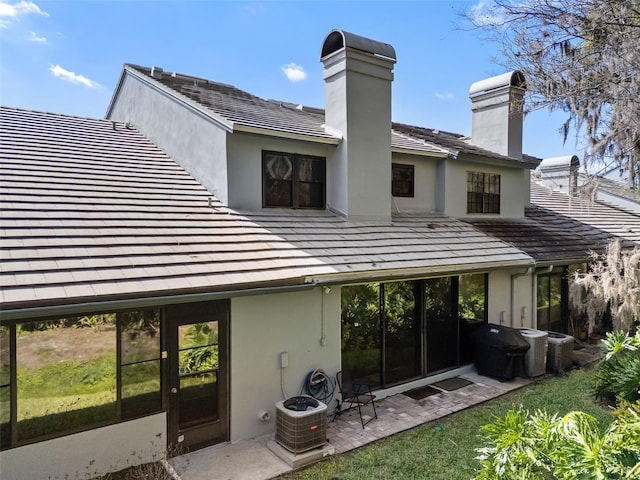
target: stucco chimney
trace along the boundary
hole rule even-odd
[[[471,100],[472,120],[472,134],[471,143],[475,145],[497,153],[518,159],[522,159],[523,104],[524,94],[526,89],[524,75],[517,70],[474,83],[470,88],[469,95]]]
[[[353,219],[391,218],[391,84],[393,80],[393,66],[396,60],[395,49],[390,45],[340,30],[333,30],[327,35],[322,46],[321,59],[324,65],[325,95],[325,122],[327,130],[341,134],[343,139],[328,160],[328,185],[327,194],[329,207]]]
[[[563,156],[544,159],[538,166],[538,171],[542,182],[551,188],[565,192],[573,196],[577,195],[578,181],[578,174],[580,163],[579,158],[574,154],[569,156]]]

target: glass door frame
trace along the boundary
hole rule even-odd
[[[170,305],[165,308],[165,325],[167,353],[167,379],[165,385],[167,412],[167,446],[170,453],[180,454],[229,440],[229,335],[230,303],[228,299],[215,301],[186,304]],[[196,423],[192,422],[185,427],[180,427],[180,376],[178,331],[180,326],[209,322],[218,321],[218,357],[217,382],[217,418]]]

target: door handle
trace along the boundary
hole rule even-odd
[[[176,387],[172,387],[170,391],[171,391],[172,394],[177,394],[177,390],[178,391]]]

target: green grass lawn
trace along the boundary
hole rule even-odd
[[[509,409],[520,406],[531,411],[542,409],[548,412],[564,414],[573,410],[581,410],[597,418],[603,430],[612,422],[612,417],[607,408],[595,403],[590,391],[594,371],[576,370],[566,377],[546,379],[496,399],[385,439],[345,454],[335,456],[301,471],[286,475],[281,478],[306,480],[317,479],[327,480],[374,479],[444,479],[448,480],[472,478],[478,466],[475,449],[481,445],[480,427],[493,421],[496,417],[504,415]]]

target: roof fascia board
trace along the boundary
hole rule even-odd
[[[341,139],[336,137],[321,137],[310,135],[299,134],[277,130],[269,129],[234,123],[233,128],[234,133],[238,132],[254,134],[301,141],[335,145],[340,143]]]
[[[130,75],[134,78],[166,97],[184,106],[190,111],[230,133],[234,132],[234,122],[230,121],[219,116],[197,103],[187,98],[177,94],[175,91],[139,72],[125,65],[121,80],[114,94],[115,98],[126,75]],[[110,114],[113,105],[110,105],[108,113]]]
[[[589,262],[589,256],[583,257],[575,257],[558,259],[540,260],[536,260],[536,268],[554,266],[562,266]],[[536,272],[537,274],[541,272]]]
[[[74,315],[89,312],[119,310],[200,302],[214,300],[250,296],[293,292],[312,289],[318,285],[311,283],[298,284],[251,288],[234,290],[157,296],[76,303],[57,305],[48,305],[9,309],[3,308],[0,315],[2,323],[33,318],[51,317],[61,315]]]
[[[438,276],[449,276],[470,273],[476,273],[496,270],[508,268],[521,268],[536,267],[536,262],[530,257],[527,259],[497,262],[480,262],[461,265],[456,270],[452,270],[450,265],[441,267],[431,268],[418,267],[407,269],[390,269],[379,271],[371,271],[334,273],[307,277],[306,282],[321,285],[333,285],[345,283],[359,283],[363,282],[426,278]]]
[[[442,158],[448,158],[452,157],[452,153],[440,152],[430,152],[419,150],[415,150],[406,148],[396,147],[392,147],[391,151],[394,153],[412,155],[427,157]]]
[[[526,169],[533,169],[537,167],[537,163],[528,162],[515,159],[501,159],[489,157],[478,154],[465,153],[461,152],[457,158],[460,160],[467,161],[471,163],[476,163],[480,164],[504,167]]]
[[[119,95],[119,93],[124,82],[125,75],[126,71],[126,65],[120,74],[118,82],[115,89],[108,106],[105,116],[106,119],[110,119],[115,102],[116,99]]]

